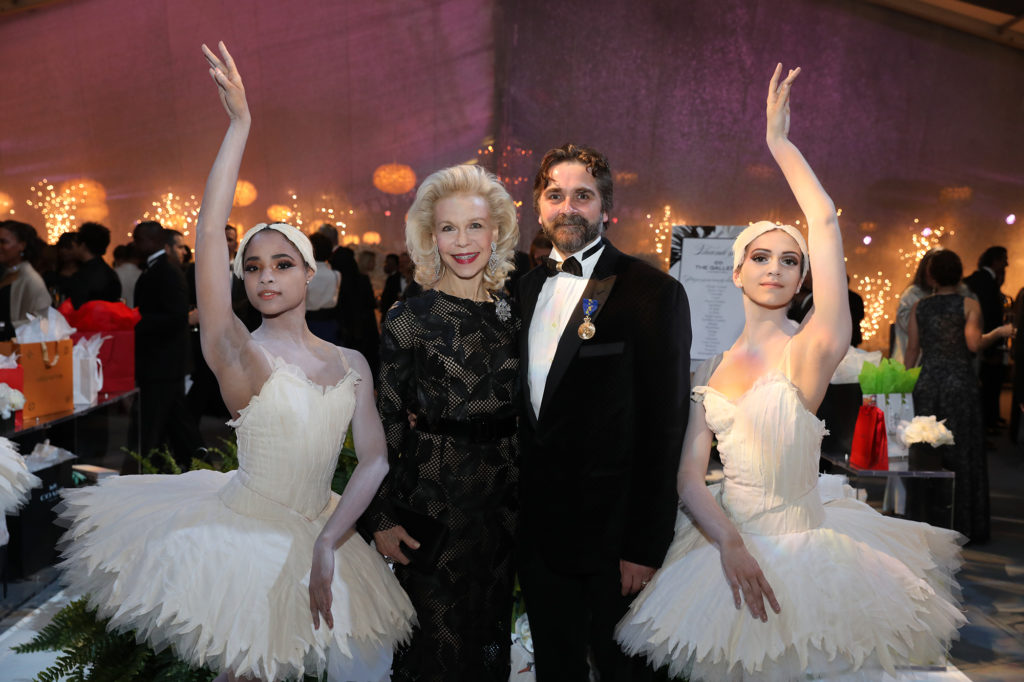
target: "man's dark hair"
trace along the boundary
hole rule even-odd
[[[963,269],[960,257],[954,252],[946,248],[935,253],[931,258],[928,264],[928,271],[933,281],[940,286],[953,286],[959,283],[962,277]]]
[[[309,236],[311,244],[313,248],[314,260],[318,262],[325,262],[330,258],[333,247],[328,237],[320,233],[314,233]]]
[[[144,221],[137,224],[133,231],[133,235],[138,238],[144,239],[160,239],[160,235],[164,228],[158,221]]]
[[[991,246],[982,253],[978,260],[978,268],[987,267],[991,268],[998,261],[1008,259],[1008,253],[1006,247],[1000,246]]]
[[[94,256],[99,257],[104,255],[111,241],[110,230],[103,225],[95,222],[85,222],[77,229],[78,242],[84,245],[89,252]]]
[[[606,213],[610,212],[613,206],[613,178],[606,157],[594,148],[567,143],[560,147],[549,150],[542,159],[540,168],[535,178],[533,193],[534,207],[539,213],[539,205],[540,197],[550,181],[550,169],[557,164],[569,161],[580,162],[594,178],[601,198],[602,211]]]
[[[385,257],[385,263],[393,262],[396,267],[399,265],[399,258],[398,254],[394,253],[388,253]]]
[[[175,237],[182,237],[183,239],[183,234],[179,231],[172,229],[167,228],[163,228],[162,232],[164,244],[166,246],[174,246],[175,242]]]
[[[64,232],[59,236],[55,246],[59,249],[71,249],[77,244],[78,238],[76,233],[72,232]]]

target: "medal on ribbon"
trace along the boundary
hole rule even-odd
[[[592,299],[584,298],[582,301],[582,308],[584,316],[583,321],[578,328],[578,336],[584,340],[589,340],[596,334],[596,327],[591,320],[591,316],[598,309],[598,301]]]

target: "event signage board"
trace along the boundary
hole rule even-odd
[[[669,273],[684,285],[689,302],[692,328],[691,371],[705,360],[730,348],[742,330],[744,317],[741,294],[732,281],[732,246],[735,238],[746,226],[705,226],[675,225],[672,229],[672,242]]]

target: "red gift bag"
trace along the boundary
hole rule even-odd
[[[114,394],[131,390],[135,388],[134,330],[121,331],[86,332],[78,331],[71,336],[73,342],[77,343],[80,338],[89,337],[99,334],[106,337],[100,349],[99,358],[102,366],[103,382],[100,393]]]
[[[850,464],[855,467],[863,469],[888,470],[888,447],[884,413],[876,405],[860,405],[851,446]]]
[[[102,364],[104,382],[100,393],[118,393],[135,389],[134,327],[141,318],[139,311],[128,307],[122,302],[89,301],[76,310],[66,299],[58,309],[77,331],[71,338],[75,341],[86,336],[90,337],[98,333],[108,337],[101,346],[99,357]]]

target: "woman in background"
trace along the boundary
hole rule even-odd
[[[32,262],[39,254],[42,243],[33,227],[23,222],[7,220],[0,223],[0,264],[4,268],[0,286],[0,340],[8,340],[15,337],[15,328],[27,321],[27,315],[44,316],[53,301],[43,279],[34,269]]]
[[[915,414],[932,415],[946,423],[954,438],[954,445],[941,446],[942,467],[955,472],[954,518],[953,527],[974,542],[981,543],[989,540],[990,526],[988,474],[977,375],[972,364],[972,355],[1013,334],[1012,324],[1005,324],[983,335],[981,306],[976,299],[964,297],[959,290],[963,271],[960,257],[949,249],[932,253],[927,266],[927,286],[935,293],[914,303],[909,319],[906,364],[913,367],[921,359],[921,371],[913,392]]]

